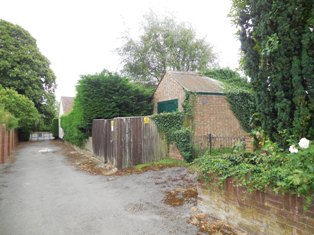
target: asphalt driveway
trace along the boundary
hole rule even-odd
[[[0,235],[15,235],[74,234],[140,235],[197,234],[197,227],[187,223],[191,209],[194,205],[194,200],[186,202],[181,206],[173,207],[164,203],[165,193],[178,188],[183,188],[195,183],[195,177],[184,168],[171,168],[160,171],[154,171],[138,174],[123,176],[110,176],[92,175],[75,169],[63,154],[62,146],[55,145],[50,141],[21,144],[14,154],[15,162],[0,166]]]

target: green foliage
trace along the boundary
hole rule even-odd
[[[170,142],[173,142],[174,140],[172,134],[175,130],[179,130],[183,127],[184,117],[184,113],[180,112],[173,112],[169,113],[163,113],[157,114],[153,116],[154,121],[156,124],[158,128],[158,130],[166,134],[167,137]]]
[[[84,129],[84,124],[82,118],[82,114],[79,106],[74,104],[74,106],[72,112],[71,112],[67,115],[61,117],[61,128],[62,126],[64,132],[64,136],[63,138],[64,140],[73,144],[77,146],[82,147],[88,137],[88,135],[86,129]]]
[[[156,124],[159,131],[163,132],[166,136],[168,143],[175,143],[181,154],[187,162],[191,162],[193,159],[193,148],[191,136],[191,130],[184,127],[184,122],[185,114],[182,112],[173,112],[169,113],[163,113],[154,115],[153,118]]]
[[[279,142],[284,146],[287,145],[285,136],[292,136],[296,139],[303,137],[314,138],[314,63],[314,35],[313,31],[314,19],[314,2],[308,0],[288,1],[280,0],[276,1],[256,0],[246,0],[244,1],[234,0],[231,14],[235,23],[239,26],[239,34],[243,56],[242,63],[247,75],[251,77],[252,84],[254,89],[257,103],[257,109],[259,113],[262,127],[272,140]]]
[[[251,84],[237,72],[227,68],[223,69],[209,69],[204,72],[204,75],[222,82],[224,85],[224,91],[234,113],[239,120],[243,128],[247,131],[251,130],[250,124],[250,120],[252,116],[256,111],[256,107],[254,93]]]
[[[64,139],[76,145],[81,146],[86,138],[88,137],[88,133],[92,126],[93,119],[111,119],[115,117],[141,116],[151,114],[152,110],[152,99],[153,89],[149,87],[145,87],[137,83],[133,83],[117,74],[115,74],[105,71],[99,74],[82,76],[82,77],[77,86],[77,95],[74,101],[73,111],[68,115],[62,118],[61,123],[62,127],[64,130]]]
[[[34,103],[24,96],[19,94],[14,90],[10,89],[5,89],[0,86],[0,104],[3,105],[4,109],[12,114],[18,121],[18,127],[24,131],[28,132],[34,129],[36,124],[37,123],[39,119],[39,115],[37,110],[34,105]]]
[[[131,38],[129,36],[125,36],[125,43],[118,51],[124,65],[123,71],[128,75],[139,81],[150,82],[154,82],[159,81],[166,71],[166,69],[181,71],[199,71],[208,67],[214,63],[216,58],[210,45],[203,39],[198,39],[193,28],[182,23],[178,23],[174,17],[167,17],[163,19],[159,19],[154,13],[151,12],[144,17],[143,33],[138,41]]]
[[[157,162],[152,162],[141,164],[136,165],[134,168],[139,171],[141,172],[142,171],[146,169],[144,168],[155,167],[158,169],[160,167],[165,167],[182,166],[187,166],[188,164],[183,161],[170,158],[161,159],[161,160]]]
[[[10,113],[5,110],[2,104],[0,106],[0,124],[5,124],[8,129],[10,130],[18,127],[18,119],[17,119]]]
[[[219,155],[209,155],[207,154],[196,160],[195,163],[204,176],[215,175],[222,182],[228,178],[231,177],[236,180],[239,185],[243,185],[250,191],[259,190],[263,191],[267,189],[272,189],[277,192],[282,193],[288,192],[300,196],[305,196],[310,203],[314,190],[314,144],[312,143],[309,148],[301,150],[297,153],[291,153],[285,152],[269,140],[262,148],[260,151],[253,153],[238,153]]]
[[[54,94],[55,84],[55,76],[50,68],[48,59],[42,55],[37,47],[35,39],[25,30],[19,26],[10,23],[0,19],[0,85],[6,88],[11,88],[15,90],[20,94],[24,95],[32,101],[39,112],[45,124],[50,125],[51,121],[55,115],[55,110],[54,106],[55,100]]]
[[[54,118],[52,121],[51,130],[53,136],[56,140],[59,136],[59,120],[58,118]]]

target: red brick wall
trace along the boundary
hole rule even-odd
[[[239,122],[232,111],[226,97],[221,95],[209,95],[197,94],[194,105],[194,121],[193,119],[194,136],[193,140],[195,144],[199,145],[200,149],[208,146],[208,134],[221,137],[240,137],[247,136],[247,133],[242,128]],[[179,107],[178,106],[179,111],[183,111],[182,104],[185,98],[185,91],[178,83],[170,78],[169,74],[166,74],[160,83],[154,95],[154,113],[157,113],[157,102],[174,99],[178,99]],[[221,147],[223,144],[217,142],[213,147]]]
[[[225,96],[219,95],[197,95],[195,100],[194,107],[194,138],[195,142],[201,146],[206,146],[208,139],[208,134],[221,137],[239,137],[247,135],[247,134],[242,128],[239,121],[235,116]]]
[[[307,235],[314,234],[314,204],[311,205],[308,210],[304,210],[305,200],[304,198],[289,194],[279,195],[271,191],[266,192],[256,191],[252,193],[248,193],[243,187],[235,185],[232,179],[227,179],[222,189],[214,185],[210,185],[207,190],[204,186],[199,188],[200,203],[206,207],[205,211],[211,215],[219,219],[227,219],[228,222],[244,230],[249,234],[257,234],[278,235],[276,234]]]
[[[16,147],[18,141],[17,140],[17,133],[15,130],[7,131],[5,125],[1,124],[0,127],[0,164],[3,163],[4,163],[9,160],[10,154],[12,150]]]
[[[157,113],[157,103],[161,101],[164,101],[174,99],[178,99],[178,109],[179,111],[183,111],[182,106],[182,104],[185,98],[185,94],[184,89],[180,86],[174,80],[173,81],[167,73],[158,86],[154,95],[153,101],[154,105],[154,113]]]

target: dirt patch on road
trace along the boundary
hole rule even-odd
[[[236,228],[231,225],[226,221],[216,219],[216,218],[212,217],[205,213],[201,213],[196,210],[195,208],[194,212],[196,212],[189,218],[188,223],[192,224],[198,227],[199,228],[199,232],[211,235],[245,235],[246,233]]]
[[[72,165],[78,169],[89,173],[93,175],[103,175],[107,176],[112,175],[117,176],[121,176],[133,174],[139,174],[150,171],[157,171],[172,167],[176,167],[176,164],[156,164],[145,166],[140,168],[132,167],[119,170],[113,166],[109,164],[104,164],[103,162],[96,158],[90,153],[86,151],[77,148],[68,143],[64,142],[60,140],[56,140],[52,142],[57,146],[61,148],[65,156],[67,156],[69,161]]]
[[[181,206],[186,202],[191,202],[195,204],[197,199],[198,193],[196,188],[180,188],[178,189],[177,189],[165,192],[165,196],[164,201],[165,204],[175,207],[177,206]]]

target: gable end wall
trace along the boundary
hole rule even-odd
[[[165,101],[173,99],[178,99],[178,111],[183,111],[182,104],[185,98],[185,92],[183,88],[167,74],[166,74],[158,86],[155,92],[153,100],[154,106],[154,113],[157,113],[157,103],[161,101]]]
[[[208,144],[208,135],[211,134],[218,137],[241,137],[247,135],[245,131],[242,128],[238,120],[231,109],[230,105],[225,96],[221,95],[197,95],[194,106],[194,142],[200,145],[200,147],[206,147]]]

